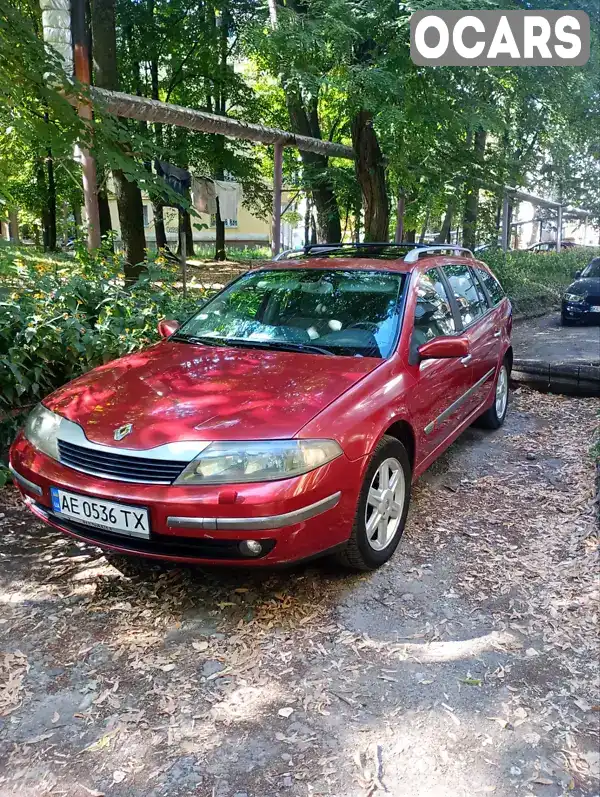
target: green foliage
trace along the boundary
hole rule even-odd
[[[600,249],[582,248],[573,248],[560,252],[536,253],[525,251],[518,251],[505,253],[498,249],[485,251],[481,257],[490,267],[499,279],[511,299],[516,313],[527,313],[544,312],[558,303],[568,284],[573,280],[575,271],[584,268],[594,256],[600,255]]]
[[[42,256],[30,249],[1,246],[0,251],[0,417],[4,426],[0,433],[11,434],[15,427],[13,413],[34,404],[53,389],[89,369],[158,340],[157,322],[164,317],[183,319],[191,314],[207,293],[201,292],[184,300],[175,284],[175,275],[165,269],[161,257],[149,262],[148,269],[136,284],[125,291],[119,257],[101,251],[95,258],[79,251],[75,258]]]

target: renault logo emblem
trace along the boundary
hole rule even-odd
[[[132,432],[134,426],[130,423],[128,423],[116,429],[115,430],[113,436],[115,441],[119,441],[123,439]]]

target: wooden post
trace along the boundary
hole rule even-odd
[[[82,168],[82,177],[84,200],[88,226],[88,250],[97,249],[101,243],[96,164],[88,149],[80,148],[80,156]],[[74,54],[74,70],[76,79],[89,87],[91,80],[86,17],[85,0],[71,0],[72,26],[72,31]],[[78,105],[78,112],[81,119],[92,121],[92,108],[91,103],[85,102]]]
[[[274,146],[274,165],[273,188],[273,204],[272,227],[272,241],[271,246],[272,256],[275,257],[280,251],[281,227],[282,176],[283,156],[283,142],[276,142]]]
[[[561,251],[562,239],[562,213],[563,209],[561,205],[559,205],[557,213],[557,230],[556,249],[557,253]]]
[[[509,247],[509,198],[507,193],[505,193],[503,198],[502,215],[501,242],[502,251],[506,252]]]

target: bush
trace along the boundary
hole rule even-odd
[[[485,261],[500,280],[504,288],[510,297],[516,312],[528,314],[538,312],[542,313],[558,304],[566,287],[573,280],[575,271],[584,268],[593,257],[600,255],[600,249],[582,248],[566,249],[560,252],[536,253],[525,251],[518,251],[505,253],[498,249],[485,251],[480,258]]]
[[[24,411],[54,389],[91,368],[158,340],[157,321],[166,317],[182,320],[189,316],[207,295],[207,291],[196,291],[185,300],[175,283],[176,275],[166,270],[160,256],[148,263],[148,270],[140,280],[129,289],[125,289],[119,256],[105,252],[91,258],[86,252],[78,252],[75,257],[59,256],[42,256],[31,249],[2,246],[0,250],[0,452],[14,434]]]

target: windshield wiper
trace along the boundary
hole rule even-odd
[[[324,354],[331,356],[334,354],[331,350],[310,344],[288,342],[273,340],[264,340],[266,341],[231,338],[225,339],[225,345],[230,344],[236,346],[240,346],[252,348],[277,349],[276,350]]]
[[[215,346],[223,346],[228,345],[222,341],[224,340],[211,337],[194,336],[185,334],[181,334],[175,333],[170,339],[177,342]]]

